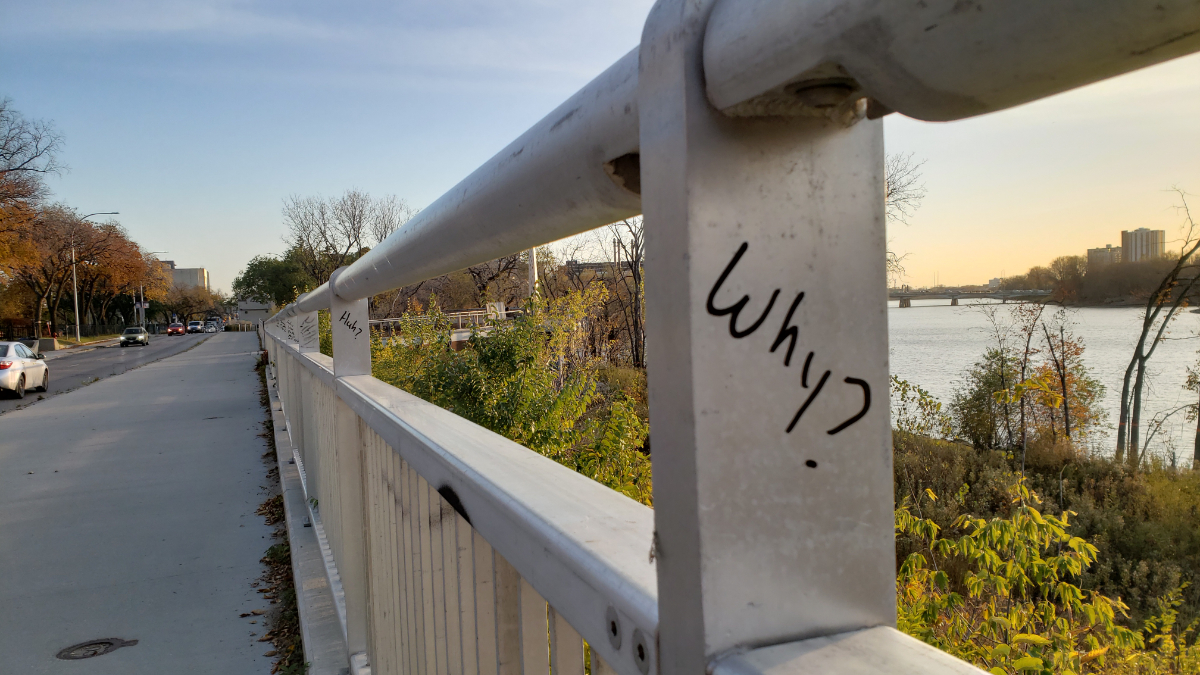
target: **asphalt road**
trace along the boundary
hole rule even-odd
[[[6,391],[0,399],[0,415],[12,410],[36,404],[40,397],[45,399],[113,375],[117,375],[154,361],[183,352],[212,336],[212,334],[188,334],[183,336],[152,335],[149,346],[120,348],[116,343],[76,353],[69,350],[48,360],[50,379],[50,390],[47,394],[28,390],[23,400],[15,399]]]

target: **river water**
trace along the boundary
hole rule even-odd
[[[991,344],[989,323],[979,305],[949,306],[949,300],[914,300],[911,308],[900,309],[896,300],[889,303],[890,366],[892,374],[924,388],[947,405],[954,391],[962,385],[964,372],[979,359]],[[1084,363],[1105,387],[1103,405],[1108,414],[1107,437],[1101,436],[1093,441],[1093,452],[1111,454],[1115,441],[1114,431],[1119,417],[1120,394],[1123,377],[1140,333],[1143,313],[1140,308],[1081,308],[1068,310],[1071,330],[1085,343]],[[1150,385],[1142,419],[1144,428],[1155,412],[1170,410],[1195,401],[1196,394],[1183,390],[1187,366],[1195,366],[1200,345],[1200,315],[1188,310],[1173,321],[1168,334],[1172,339],[1160,344],[1149,363]],[[1187,423],[1181,411],[1172,417],[1149,449],[1159,455],[1171,452],[1172,446],[1180,458],[1191,459],[1195,430],[1194,423]],[[1045,316],[1049,325],[1053,309],[1048,307]]]

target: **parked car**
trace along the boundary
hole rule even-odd
[[[149,342],[149,334],[144,327],[130,327],[125,329],[121,336],[120,343],[121,347],[125,347],[136,344],[144,346],[148,346]]]
[[[17,398],[23,398],[28,387],[32,385],[39,391],[48,391],[48,367],[43,360],[43,356],[33,352],[22,343],[14,342],[0,342],[0,391],[9,391]]]
[[[171,323],[168,327],[167,331],[167,335],[184,335],[186,331],[184,324],[180,323]]]
[[[203,323],[200,321],[190,321],[187,325],[187,333],[199,333],[203,332]]]
[[[208,333],[217,333],[218,329],[217,324],[213,323],[207,323],[203,332]]]

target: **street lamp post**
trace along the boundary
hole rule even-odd
[[[73,296],[74,312],[76,321],[75,330],[77,344],[81,342],[80,319],[78,297],[75,245],[75,231],[73,227],[72,232],[71,254],[72,258]],[[79,220],[84,221],[88,218],[95,215],[119,215],[119,212],[95,212],[81,217]]]

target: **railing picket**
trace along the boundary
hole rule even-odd
[[[433,486],[427,484],[429,511],[429,523],[431,574],[433,594],[433,613],[434,620],[436,675],[448,675],[447,605],[445,594],[445,573],[444,532],[442,524],[444,502]]]
[[[549,652],[547,618],[547,603],[523,577],[520,586],[520,597],[522,670],[524,675],[549,675]]]
[[[617,672],[605,661],[601,658],[595,650],[591,650],[592,667],[592,671],[591,675],[617,675]]]
[[[550,669],[552,675],[585,675],[585,663],[582,637],[563,617],[550,607],[548,611],[548,625],[550,637]]]
[[[384,665],[387,658],[382,638],[382,619],[380,615],[382,604],[387,601],[383,595],[380,534],[382,529],[380,525],[380,496],[381,488],[378,469],[378,443],[374,437],[367,447],[366,463],[367,468],[364,474],[364,482],[367,492],[367,514],[368,570],[369,630],[368,634],[369,654],[373,669],[382,674],[386,669]]]
[[[479,675],[498,675],[498,653],[497,642],[498,628],[496,618],[497,599],[495,589],[495,554],[489,543],[476,531],[472,530],[472,549],[475,596],[475,620]]]
[[[382,496],[380,526],[381,524],[383,549],[382,563],[384,568],[384,589],[387,595],[383,600],[385,622],[382,627],[385,633],[383,642],[388,653],[386,664],[386,675],[397,675],[401,672],[397,659],[397,655],[395,598],[397,587],[395,569],[396,562],[393,519],[395,511],[391,507],[397,495],[398,487],[392,474],[392,464],[390,455],[385,447],[380,447],[380,473],[386,489]]]
[[[407,500],[411,513],[410,530],[410,556],[412,575],[410,582],[413,595],[414,627],[414,675],[426,673],[427,663],[425,612],[425,591],[423,581],[423,575],[421,545],[421,512],[419,500],[420,487],[423,482],[418,473],[410,465],[407,484],[408,491]]]
[[[474,534],[470,524],[460,515],[456,514],[455,520],[457,532],[456,541],[457,565],[459,574],[460,622],[462,650],[462,665],[461,672],[467,675],[474,675],[479,671],[476,620],[476,613],[473,544]]]
[[[521,586],[522,580],[519,574],[499,552],[493,550],[495,577],[498,675],[522,675],[521,612]]]
[[[410,674],[418,671],[418,663],[417,652],[418,648],[417,631],[415,623],[417,614],[416,597],[416,587],[413,582],[413,556],[412,534],[414,525],[411,498],[412,471],[410,465],[400,459],[402,492],[400,503],[402,525],[400,530],[402,563],[400,568],[404,595],[404,606],[403,610],[405,634],[406,652],[402,654],[401,662]]]
[[[443,572],[447,654],[447,672],[451,675],[460,675],[463,671],[463,646],[459,594],[459,553],[458,548],[457,525],[458,513],[439,495],[441,510],[440,524],[442,533]]]
[[[385,504],[388,518],[389,575],[392,592],[389,598],[392,615],[391,628],[391,641],[396,645],[393,657],[393,667],[398,675],[403,673],[403,655],[406,648],[402,631],[402,607],[401,600],[404,589],[403,577],[399,572],[403,565],[399,505],[404,499],[402,473],[399,469],[399,456],[384,444],[385,462],[392,488],[391,499]]]
[[[419,507],[419,515],[420,537],[419,536],[421,580],[423,592],[422,614],[424,629],[424,667],[423,672],[427,675],[437,675],[436,647],[437,641],[437,631],[435,627],[434,594],[431,526],[431,514],[429,500],[429,484],[419,475],[417,479],[418,484],[417,495]]]

